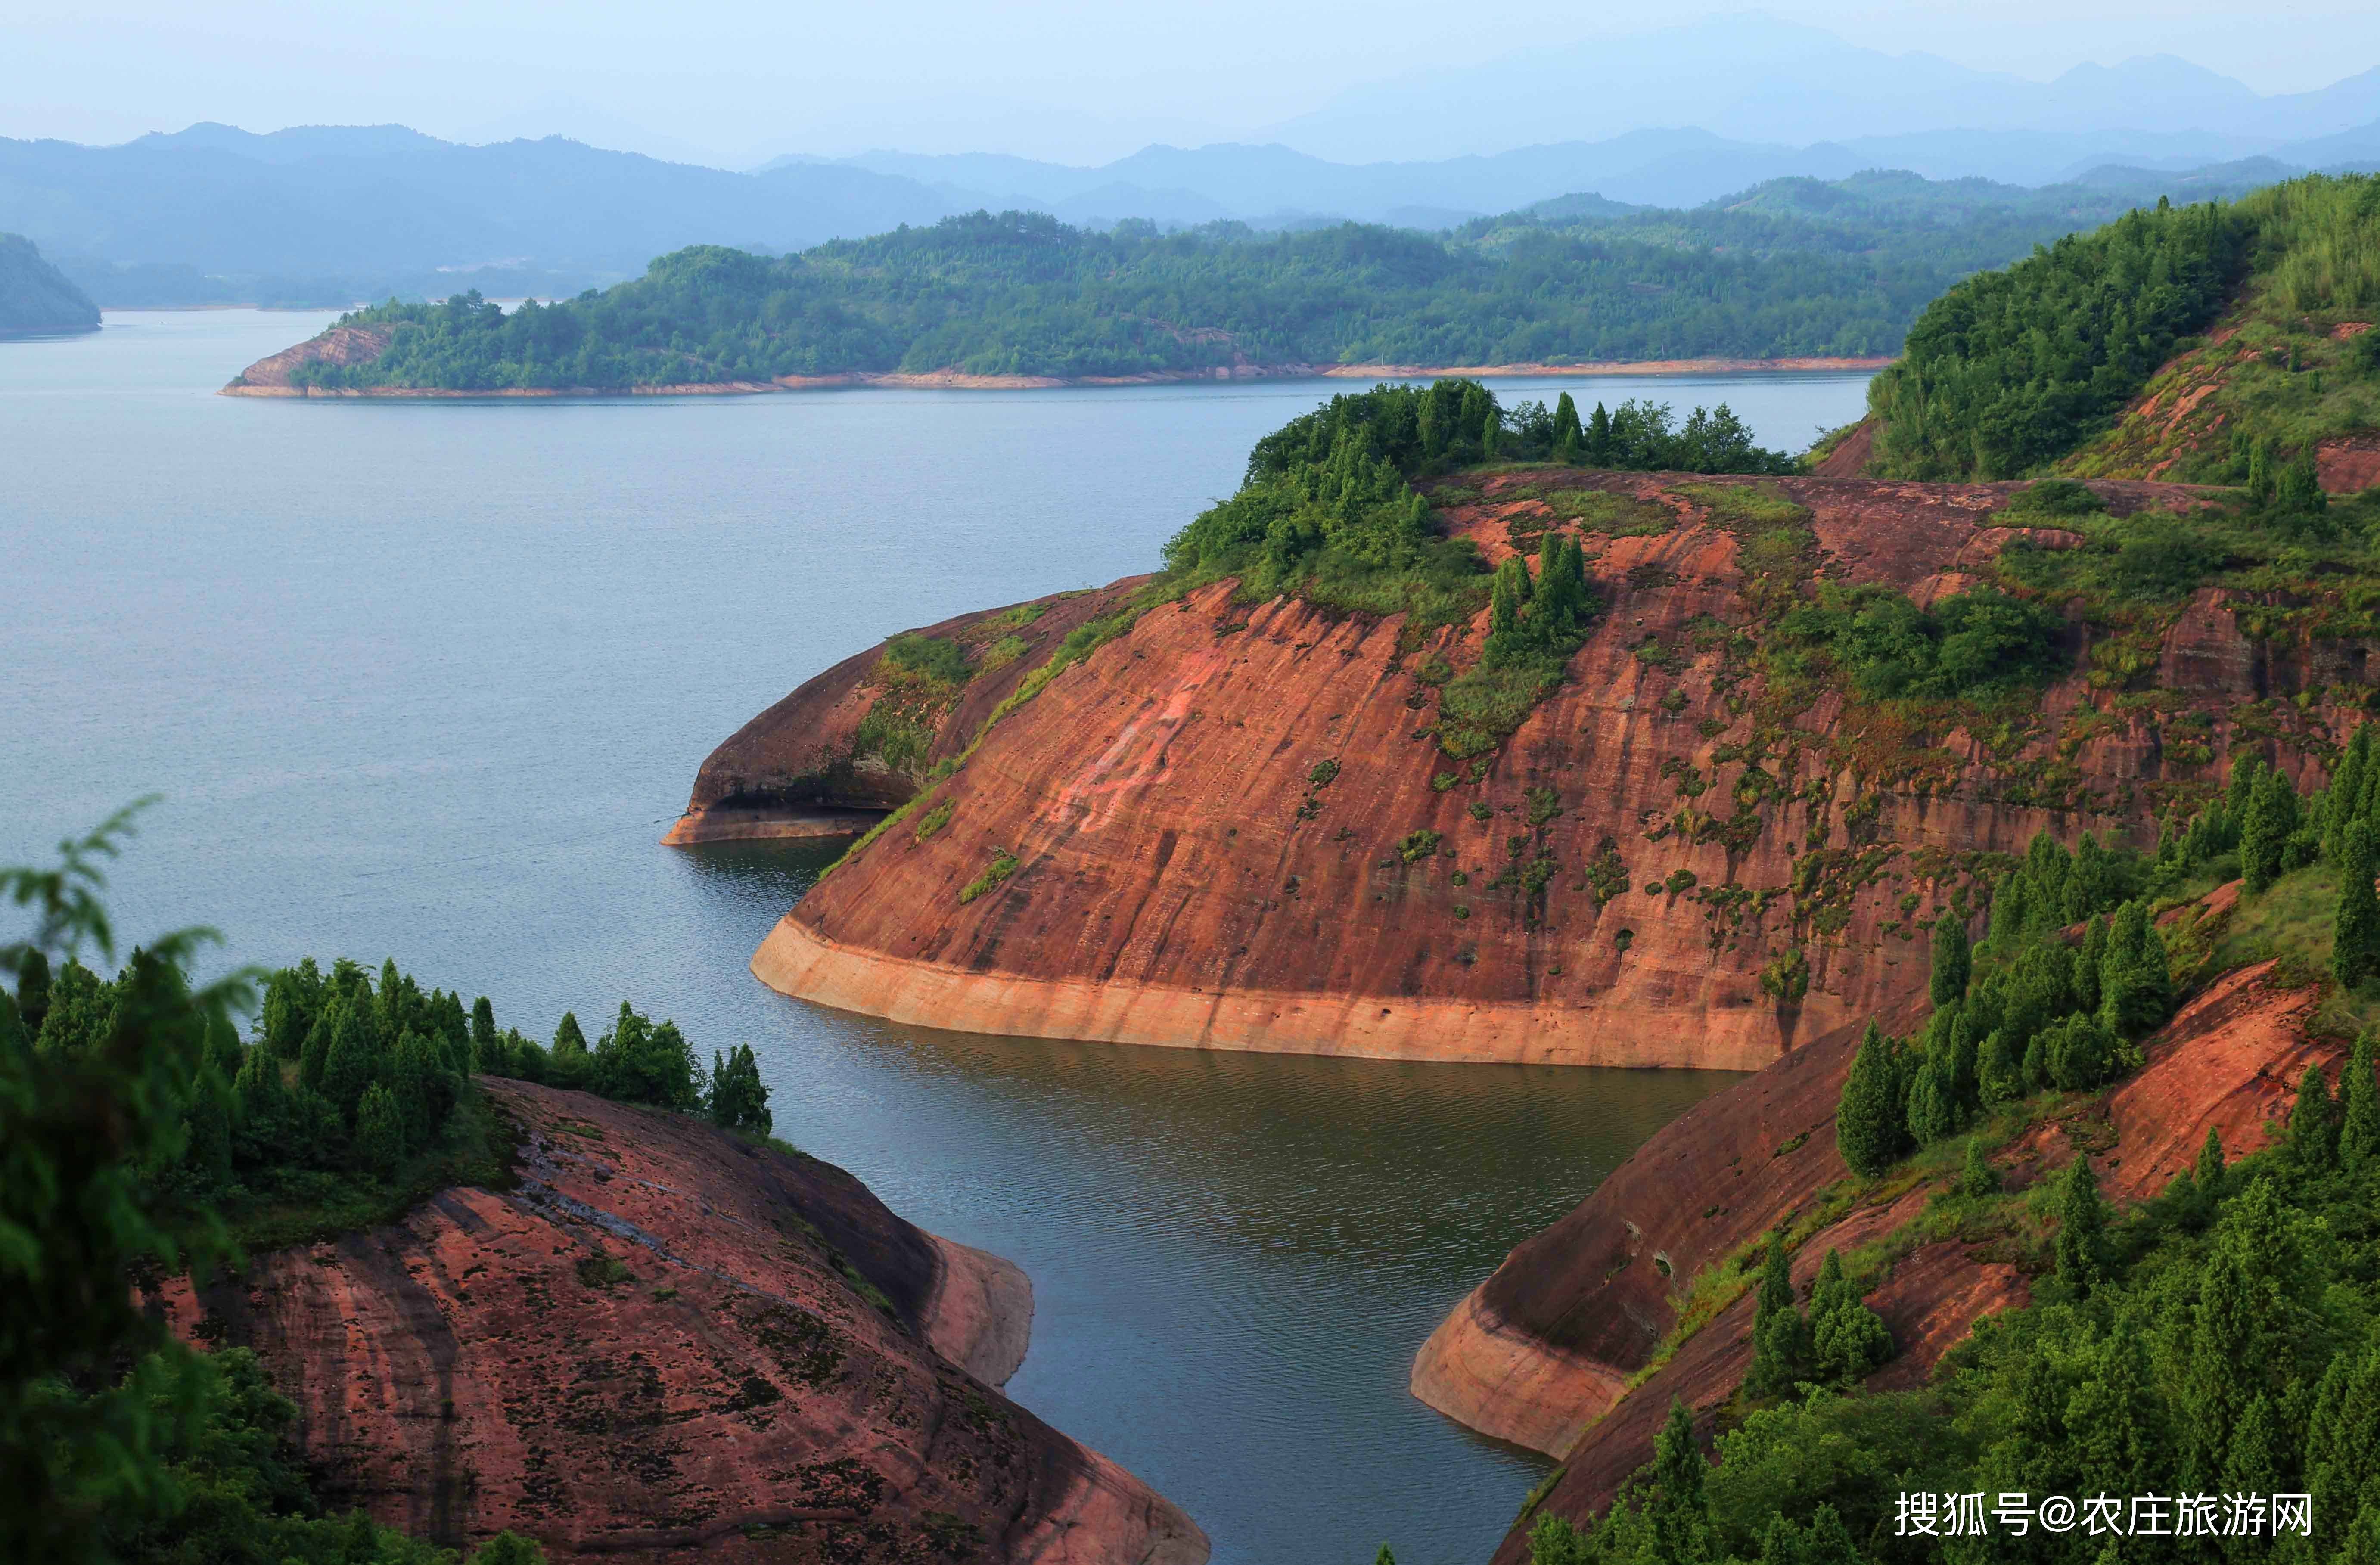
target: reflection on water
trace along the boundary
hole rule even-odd
[[[1002,395],[875,391],[732,401],[447,405],[258,402],[210,394],[242,366],[316,330],[321,318],[222,311],[110,317],[95,336],[0,346],[8,479],[0,488],[0,573],[18,611],[0,619],[0,862],[23,862],[136,794],[166,795],[113,886],[127,940],[202,918],[225,929],[230,962],[393,954],[424,981],[492,996],[501,1021],[543,1036],[565,1008],[600,1016],[625,998],[680,1023],[703,1050],[752,1043],[783,1136],[853,1171],[915,1221],[1022,1263],[1038,1292],[1033,1347],[1013,1393],[1186,1505],[1229,1565],[1368,1559],[1385,1538],[1406,1565],[1483,1560],[1544,1463],[1464,1435],[1405,1395],[1409,1357],[1441,1314],[1524,1236],[1567,1209],[1656,1127],[1726,1078],[1674,1074],[1439,1066],[1133,1049],[929,1033],[783,1000],[749,977],[749,953],[836,850],[817,843],[657,846],[707,750],[800,680],[892,631],[1148,568],[1166,536],[1235,481],[1252,441],[1340,386],[1278,382]],[[1573,384],[1603,399],[1730,400],[1772,444],[1856,415],[1864,377]]]

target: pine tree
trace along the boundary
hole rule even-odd
[[[1959,1128],[1951,1090],[1944,1079],[1948,1061],[1930,1050],[1920,1062],[1908,1091],[1906,1115],[1911,1139],[1920,1147],[1948,1139]]]
[[[351,1002],[336,1008],[336,1024],[328,1044],[319,1089],[345,1118],[352,1121],[366,1089],[379,1077],[383,1057],[370,1010]]]
[[[2275,503],[2278,509],[2292,516],[2320,516],[2327,507],[2327,497],[2321,486],[2315,455],[2309,446],[2281,468],[2276,486]]]
[[[2137,901],[2126,903],[2116,914],[2101,963],[2099,1018],[2110,1032],[2122,1038],[2138,1038],[2160,1026],[2171,1013],[2174,996],[2169,962],[2162,939],[2149,920],[2144,904]]]
[[[769,1089],[761,1083],[751,1046],[742,1045],[723,1055],[714,1052],[714,1068],[710,1078],[708,1111],[713,1122],[724,1128],[761,1135],[770,1134],[773,1119],[767,1106]]]
[[[2274,444],[2269,438],[2260,438],[2251,448],[2246,489],[2251,505],[2260,510],[2269,507],[2274,502],[2277,491],[2277,459]]]
[[[2037,832],[2028,846],[2024,868],[2034,893],[2034,917],[2037,927],[2046,928],[2062,925],[2068,892],[2073,870],[2073,858],[2049,831]]]
[[[1810,1314],[1813,1364],[1821,1379],[1844,1386],[1854,1386],[1890,1357],[1894,1343],[1882,1319],[1867,1307],[1844,1269],[1839,1251],[1828,1250],[1814,1289]]]
[[[347,994],[334,990],[319,1011],[308,1033],[300,1056],[300,1078],[306,1086],[320,1089],[331,1045],[352,1003]]]
[[[1878,1026],[1871,1022],[1846,1078],[1836,1118],[1838,1147],[1847,1166],[1864,1177],[1881,1172],[1907,1150],[1908,1134],[1894,1051]]]
[[[2211,1204],[2220,1200],[2226,1183],[2228,1171],[2219,1131],[2211,1124],[2193,1168],[2193,1178],[2202,1199]]]
[[[1987,940],[1994,953],[2005,960],[2024,940],[2034,920],[2034,888],[2029,877],[2020,870],[2005,872],[1995,885]]]
[[[2286,774],[2277,770],[2265,772],[2257,783],[2243,822],[2240,846],[2246,892],[2258,894],[2268,889],[2283,871],[2283,861],[2288,843],[2298,824],[2297,796]]]
[[[1969,1140],[1959,1183],[1961,1194],[1978,1198],[1997,1194],[2000,1187],[1999,1175],[1979,1136]]]
[[[1932,936],[1932,964],[1929,983],[1930,1001],[1938,1010],[1964,999],[1971,977],[1972,960],[1970,943],[1963,917],[1955,909],[1946,908],[1937,915]]]
[[[2020,1063],[2011,1052],[2005,1032],[1996,1029],[1987,1035],[1979,1052],[1978,1074],[1979,1091],[1985,1106],[1995,1106],[2018,1099],[2023,1096],[2025,1088]]]
[[[2057,1203],[2058,1224],[2055,1241],[2056,1276],[2078,1297],[2088,1293],[2100,1279],[2104,1263],[2104,1232],[2107,1215],[2086,1154],[2078,1153],[2060,1182]]]
[[[484,994],[474,1001],[470,1022],[471,1068],[474,1072],[494,1067],[500,1061],[499,1038],[490,1001]]]
[[[1683,1565],[1694,1558],[1694,1537],[1706,1517],[1705,1483],[1708,1467],[1695,1440],[1692,1417],[1682,1400],[1673,1397],[1669,1416],[1656,1441],[1652,1471],[1654,1493],[1646,1507],[1664,1557],[1674,1565]]]
[[[2334,930],[2333,976],[2341,988],[2351,989],[2380,972],[2380,897],[2374,897],[2374,873],[2380,873],[2373,829],[2364,819],[2350,820],[2340,838],[2341,849],[2338,857],[2340,890]]]
[[[1584,433],[1574,400],[1567,390],[1559,395],[1553,420],[1553,460],[1568,465],[1575,465],[1581,458]]]
[[[2310,1063],[2302,1074],[2289,1117],[2287,1143],[2291,1161],[2306,1172],[2322,1172],[2337,1168],[2339,1127],[2335,1107],[2320,1066]]]
[[[392,1177],[404,1159],[407,1148],[404,1111],[385,1084],[374,1083],[362,1094],[356,1113],[356,1150],[365,1167],[383,1177]]]
[[[2342,1112],[2339,1137],[2339,1154],[2342,1164],[2350,1171],[2364,1169],[2380,1156],[2380,1085],[2375,1085],[2375,1064],[2380,1064],[2380,1044],[2368,1029],[2358,1036],[2341,1078],[2339,1098]]]
[[[1608,466],[1612,456],[1613,429],[1611,418],[1599,400],[1587,425],[1585,454],[1590,466]]]
[[[1768,1247],[1756,1299],[1753,1336],[1755,1359],[1748,1376],[1755,1393],[1770,1396],[1790,1395],[1798,1383],[1808,1377],[1809,1331],[1807,1321],[1795,1304],[1790,1274],[1790,1258],[1780,1236],[1776,1236]]]
[[[2372,723],[2361,723],[2348,743],[2328,787],[2329,807],[2325,821],[2324,855],[2335,864],[2342,857],[2346,828],[2352,821],[2368,819],[2362,810],[2366,785],[2373,770]]]
[[[2109,935],[2108,919],[2095,916],[2088,919],[2083,938],[2078,948],[2074,972],[2074,998],[2078,1008],[2087,1013],[2097,1011],[2101,1001],[2101,985]]]
[[[1532,596],[1532,583],[1525,564],[1517,556],[1508,557],[1498,568],[1491,585],[1488,649],[1491,657],[1500,653],[1508,658],[1518,647],[1523,613]]]
[[[1963,1006],[1956,1007],[1949,1032],[1944,1079],[1956,1120],[1963,1125],[1984,1106],[1979,1074],[1980,1049],[1973,1019]]]
[[[50,1007],[52,984],[51,970],[47,955],[37,947],[26,952],[18,960],[17,1008],[25,1031],[29,1037],[38,1036]]]

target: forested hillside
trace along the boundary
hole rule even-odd
[[[2059,464],[2081,476],[2155,476],[2250,484],[2269,501],[2291,461],[2312,464],[2322,442],[2380,427],[2380,342],[2370,330],[2380,314],[2380,178],[2314,176],[2263,189],[2235,201],[2135,212],[2093,234],[2069,237],[2010,268],[1966,280],[1929,307],[1910,332],[1905,359],[1879,378],[1870,395],[1876,425],[1874,472],[1905,479],[2010,478]]]
[[[1938,185],[1900,174],[1840,181],[1782,180],[1702,210],[1489,218],[1445,237],[1359,224],[1268,235],[1233,223],[1165,235],[1143,223],[1091,233],[1030,213],[975,214],[772,259],[702,246],[657,259],[644,276],[599,294],[506,315],[471,296],[442,305],[389,303],[349,318],[396,328],[379,360],[304,370],[299,383],[348,388],[599,388],[869,372],[1100,377],[1257,366],[1373,363],[1431,366],[1892,354],[1921,309],[1958,278],[2122,210],[2122,197],[2070,187],[2040,193],[1970,180]]]
[[[32,243],[14,234],[0,234],[0,336],[85,331],[98,327],[99,312],[87,295],[45,261]]]

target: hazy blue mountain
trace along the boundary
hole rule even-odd
[[[2380,120],[2380,68],[2308,93],[2263,96],[2228,77],[2167,55],[2137,58],[2111,67],[2082,65],[2047,83],[1968,67],[1926,54],[1888,55],[1801,24],[1756,15],[1706,18],[1633,38],[1523,50],[1484,65],[1423,72],[1352,91],[1320,108],[1268,128],[1270,138],[1327,158],[1439,159],[1531,143],[1601,140],[1646,126],[1692,126],[1734,140],[1799,144],[1939,130],[2206,131],[2264,143],[2232,148],[2235,156]]]
[[[469,286],[476,268],[547,279],[546,293],[571,291],[638,273],[651,257],[700,241],[781,251],[935,220],[966,206],[906,179],[834,164],[800,165],[757,176],[672,164],[556,139],[465,148],[395,127],[315,127],[256,137],[225,127],[205,126],[108,148],[0,139],[0,210],[53,256],[115,267],[181,267],[229,278],[338,279],[376,292],[384,280],[453,273],[455,287]]]
[[[35,245],[18,235],[0,233],[0,337],[92,330],[100,324],[99,312],[92,300],[43,258]]]

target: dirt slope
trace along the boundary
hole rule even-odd
[[[1606,490],[1670,525],[1650,536],[1585,535],[1596,588],[1609,607],[1560,686],[1500,751],[1466,766],[1438,747],[1431,660],[1473,665],[1485,623],[1409,635],[1402,619],[1331,614],[1302,602],[1236,603],[1227,583],[1154,609],[985,731],[981,722],[1017,688],[1024,659],[968,686],[925,753],[965,768],[935,783],[926,764],[896,774],[857,745],[861,719],[883,695],[872,652],[820,675],[722,746],[702,770],[693,806],[724,817],[739,790],[801,792],[813,805],[889,801],[931,785],[932,800],[824,880],[766,939],[753,969],[784,992],[915,1024],[1036,1036],[1406,1058],[1759,1068],[1791,1047],[1865,1017],[1923,981],[1923,929],[1953,892],[2040,831],[2137,831],[2160,795],[2213,784],[2233,741],[2252,736],[2298,771],[2324,752],[2319,719],[2269,698],[2338,673],[2351,649],[2247,639],[2215,594],[2168,616],[2151,652],[2168,697],[2119,702],[2089,684],[2093,632],[2075,625],[2076,674],[2046,694],[2029,729],[1996,736],[1893,728],[1831,698],[1782,719],[1755,712],[1758,674],[1729,631],[1746,621],[1737,524],[1712,506],[1745,480],[1528,470],[1441,499],[1441,514],[1495,560],[1555,524],[1538,488],[1557,482]],[[1817,570],[1841,580],[1890,582],[1925,601],[1958,588],[2018,536],[2057,548],[2068,535],[1984,525],[2010,488],[1796,479],[1765,486],[1806,509]],[[1050,608],[1050,634],[1119,605],[1128,584]],[[2102,484],[2117,509],[2190,499],[2158,485]],[[1811,980],[1798,1004],[1761,984],[1799,951]],[[2194,710],[2207,721],[2204,748],[2168,745],[2168,726]],[[1523,862],[1548,869],[1540,902],[1519,880]],[[987,637],[980,615],[953,634]]]
[[[539,1537],[557,1556],[661,1560],[909,1560],[944,1552],[996,1560],[1200,1565],[1205,1537],[1170,1501],[991,1390],[1022,1362],[1032,1306],[1029,1284],[1010,1264],[912,1228],[841,1170],[750,1147],[691,1120],[520,1083],[485,1081],[490,1098],[522,1131],[516,1189],[449,1189],[392,1227],[257,1258],[247,1280],[166,1300],[184,1331],[257,1348],[300,1411],[299,1437],[331,1499],[450,1546],[509,1528]]]

